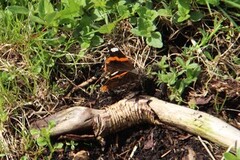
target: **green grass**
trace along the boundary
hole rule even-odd
[[[150,69],[149,75],[155,78],[158,85],[163,83],[167,84],[168,90],[167,96],[170,101],[187,104],[190,100],[185,98],[188,92],[196,89],[209,90],[209,84],[212,78],[239,80],[238,66],[240,61],[237,51],[239,43],[235,41],[238,37],[240,17],[238,13],[240,8],[237,1],[200,0],[194,1],[177,0],[156,2],[139,0],[133,3],[124,0],[116,1],[100,1],[94,0],[88,1],[68,0],[51,2],[47,0],[19,1],[12,0],[0,2],[0,119],[0,156],[15,159],[26,159],[51,158],[53,153],[59,148],[63,148],[62,144],[51,144],[47,130],[42,136],[44,142],[40,143],[31,136],[29,129],[29,121],[39,117],[36,112],[44,110],[47,115],[55,105],[51,103],[59,101],[58,97],[64,94],[65,90],[58,85],[59,80],[69,79],[73,82],[80,77],[79,72],[84,68],[93,66],[82,63],[96,62],[94,58],[87,59],[91,50],[109,41],[107,37],[112,35],[113,41],[117,42],[119,34],[119,24],[127,19],[131,27],[128,31],[131,36],[129,39],[121,39],[123,43],[128,43],[132,37],[142,40],[157,53],[154,57],[161,57],[153,60],[155,63],[149,65]],[[188,37],[184,45],[174,46],[167,45],[165,37],[171,42],[175,41],[169,37],[179,34],[183,30]],[[225,97],[221,97],[225,100],[219,100],[217,95],[213,105],[218,113],[224,108],[220,103],[226,101]],[[201,74],[207,75],[207,79],[201,87],[197,86]],[[183,29],[194,24],[198,26],[195,33]],[[91,94],[97,92],[96,87],[90,85]],[[170,47],[177,47],[177,53],[171,53]],[[74,148],[76,143],[65,143]],[[44,153],[47,147],[50,154]],[[157,71],[152,68],[155,64]],[[173,33],[167,36],[168,32]],[[221,41],[226,42],[221,45]]]

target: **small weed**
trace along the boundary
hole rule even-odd
[[[227,99],[227,96],[225,96],[224,100],[222,100],[224,101],[219,104],[219,102],[217,102],[219,98],[219,94],[217,93],[214,99],[214,106],[217,113],[220,113],[222,110],[224,106]]]
[[[34,136],[38,136],[36,140],[37,143],[40,148],[40,150],[44,150],[45,147],[48,147],[50,152],[50,156],[49,154],[48,158],[51,159],[53,154],[57,149],[61,149],[63,147],[63,143],[56,143],[53,145],[50,138],[50,133],[51,129],[55,126],[55,123],[54,122],[50,122],[47,128],[44,128],[40,130],[31,130],[31,134]]]
[[[25,156],[23,156],[19,159],[22,160],[29,160],[29,157]]]
[[[170,93],[169,97],[171,101],[174,100],[181,102],[182,100],[181,96],[185,89],[192,83],[196,81],[199,74],[201,70],[200,66],[196,63],[192,62],[194,58],[190,58],[186,60],[184,60],[180,57],[176,57],[174,64],[179,67],[173,67],[168,64],[167,63],[167,57],[163,56],[161,60],[158,64],[158,65],[160,72],[156,73],[158,78],[158,83],[166,83],[170,89]]]
[[[71,150],[75,150],[75,148],[78,144],[78,143],[72,140],[70,142],[66,142],[66,148],[69,147],[70,147]],[[66,149],[65,148],[65,150],[66,150]]]
[[[4,126],[6,121],[8,120],[8,114],[6,109],[4,109],[5,101],[3,98],[5,97],[1,97],[0,100],[0,134],[2,134],[4,132],[5,128]],[[5,155],[8,151],[7,145],[5,140],[2,137],[0,140],[0,153],[1,153],[0,157],[5,157]]]
[[[214,27],[212,31],[210,33],[205,31],[205,30],[200,29],[201,35],[202,33],[202,38],[200,43],[199,46],[200,47],[206,46],[213,36],[217,34],[216,33],[221,29],[221,24],[223,21],[223,19],[218,19],[217,16],[214,20]]]
[[[158,12],[155,10],[150,9],[137,3],[134,7],[136,8],[136,13],[137,13],[139,17],[136,20],[137,27],[134,28],[130,31],[134,34],[138,36],[141,36],[146,38],[146,41],[149,46],[152,46],[156,48],[162,48],[163,45],[162,40],[161,33],[155,30],[158,29],[154,23],[155,19],[159,16]]]
[[[100,87],[97,85],[93,85],[95,84],[91,85],[86,89],[88,90],[90,95],[94,93],[95,92],[97,87]]]

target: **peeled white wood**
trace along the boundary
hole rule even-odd
[[[152,98],[151,96],[149,105],[154,111],[158,117],[160,121],[164,122],[177,127],[194,134],[205,138],[211,141],[226,147],[233,146],[237,147],[238,149],[240,146],[240,130],[239,130],[220,119],[213,116],[209,114],[199,111],[191,109],[187,107],[182,106],[166,102],[153,97]]]

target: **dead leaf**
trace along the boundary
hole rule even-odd
[[[195,101],[196,105],[204,105],[209,103],[213,96],[212,95],[208,97],[199,97],[195,98]]]
[[[146,138],[148,138],[144,145],[143,149],[145,150],[152,149],[153,148],[155,144],[153,138],[153,132],[151,132],[149,136]]]
[[[86,150],[82,150],[80,151],[75,154],[74,155],[73,160],[89,160],[89,152],[85,151]]]

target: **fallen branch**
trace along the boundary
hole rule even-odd
[[[153,97],[145,96],[140,96],[129,99],[124,99],[104,109],[98,110],[85,107],[72,107],[54,114],[42,120],[32,123],[32,128],[36,128],[40,129],[47,126],[50,121],[56,121],[56,126],[52,128],[51,133],[52,136],[66,135],[75,131],[81,132],[90,131],[88,135],[82,135],[85,139],[86,137],[93,138],[103,138],[107,135],[124,129],[140,123],[144,123],[159,124],[159,121],[170,125],[175,126],[193,134],[198,135],[218,144],[225,147],[233,146],[240,147],[240,131],[223,121],[213,116],[206,113],[163,101]]]

